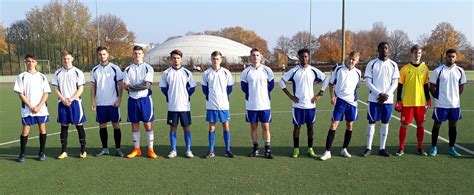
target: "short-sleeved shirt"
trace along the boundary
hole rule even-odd
[[[152,67],[148,64],[147,63],[143,63],[138,65],[134,64],[129,65],[124,71],[123,82],[127,85],[133,85],[142,84],[148,82],[153,83],[154,71]],[[151,95],[151,89],[145,89],[143,90],[129,92],[129,97],[135,99],[139,99]]]
[[[318,69],[314,67],[310,66],[305,67],[300,65],[298,65],[291,69],[283,75],[281,79],[285,82],[293,82],[293,94],[299,99],[298,103],[293,103],[293,108],[308,109],[315,108],[316,104],[311,102],[311,100],[314,96],[314,83],[320,83],[326,79],[326,75]]]
[[[204,87],[205,85],[208,89],[208,97],[206,101],[206,109],[211,110],[229,110],[229,100],[227,92],[227,87],[234,85],[234,80],[232,76],[230,71],[225,68],[221,67],[217,70],[215,70],[212,68],[207,69],[202,75],[201,85]]]
[[[330,84],[334,85],[334,90],[335,96],[343,100],[349,104],[353,106],[358,106],[357,100],[357,96],[356,91],[360,84],[361,80],[361,71],[355,67],[351,69],[347,68],[344,64],[337,67],[333,72],[330,79]]]
[[[123,75],[120,68],[116,64],[110,63],[105,66],[100,65],[96,65],[92,70],[92,78],[91,82],[95,84],[96,94],[96,106],[111,106],[117,101],[119,88],[117,85],[118,82],[123,80]]]
[[[401,68],[400,72],[400,76],[399,83],[403,84],[402,99],[403,106],[417,106],[415,107],[421,106],[425,106],[426,102],[424,89],[424,85],[428,83],[428,77],[429,71],[427,66],[423,63],[419,64],[419,66],[415,66],[409,62]]]
[[[464,71],[460,66],[454,65],[450,67],[446,65],[441,65],[434,70],[431,74],[429,80],[430,83],[436,85],[435,102],[434,107],[441,108],[460,108],[460,102],[459,85],[464,85],[467,81],[466,76]]]
[[[34,73],[22,72],[17,78],[14,87],[14,91],[25,96],[31,105],[35,106],[40,103],[44,93],[50,93],[51,91],[48,81],[45,75],[39,72]],[[21,113],[21,117],[36,116],[48,116],[49,114],[46,104],[41,107],[39,112],[33,114],[30,109],[26,104],[22,102]]]
[[[245,82],[248,86],[248,99],[246,99],[246,110],[251,110],[255,111],[262,110],[267,110],[271,109],[270,96],[269,83],[274,80],[274,75],[272,70],[268,67],[264,65],[260,65],[260,66],[256,68],[250,65],[245,68],[241,74],[240,81]]]
[[[365,72],[364,77],[372,79],[372,83],[375,87],[377,89],[382,93],[386,93],[392,83],[392,80],[399,79],[400,75],[397,63],[389,59],[384,61],[377,58],[372,60],[367,64]],[[370,91],[368,101],[371,102],[377,102],[378,94]],[[393,100],[394,94],[390,93],[388,99],[385,103],[389,104],[393,104]]]
[[[70,98],[75,94],[79,87],[85,85],[85,81],[84,74],[81,70],[74,66],[68,70],[63,67],[59,68],[55,73],[52,83],[53,86],[58,86],[59,90],[64,98]]]
[[[166,96],[168,100],[168,111],[177,112],[190,111],[190,97],[189,90],[196,87],[196,84],[191,71],[190,71],[185,68],[181,67],[177,69],[173,67],[169,67],[169,68],[165,70],[162,74],[160,84],[160,88],[165,88],[167,92]]]

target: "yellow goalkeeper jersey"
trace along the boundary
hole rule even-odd
[[[417,67],[410,63],[408,63],[401,68],[400,72],[400,76],[399,83],[403,84],[402,99],[403,106],[425,106],[426,104],[424,89],[424,85],[428,83],[428,77],[429,71],[427,66],[423,62]]]

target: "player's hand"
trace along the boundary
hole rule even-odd
[[[40,107],[34,107],[32,110],[33,113],[37,113],[40,112]]]
[[[426,103],[425,109],[427,110],[431,108],[432,105],[431,100],[428,100]]]
[[[95,102],[91,102],[91,108],[94,112],[96,109],[96,103]]]
[[[67,99],[63,98],[62,100],[61,98],[61,102],[64,106],[68,106],[68,103]]]
[[[121,101],[118,99],[114,102],[113,107],[119,108],[117,107],[120,107]]]
[[[127,84],[123,84],[123,89],[128,91],[129,89],[129,85]]]
[[[318,100],[319,102],[319,100],[321,96],[315,95],[317,96],[315,96],[311,99],[311,103],[316,103]]]
[[[336,104],[337,98],[338,97],[333,96],[335,97],[331,97],[331,104],[334,105]]]
[[[397,101],[396,105],[395,106],[395,110],[399,112],[403,111],[402,110],[403,105],[401,101]]]
[[[289,95],[289,97],[294,103],[298,103],[299,102],[299,98],[293,95]]]
[[[383,104],[384,102],[388,100],[388,94],[382,93],[380,93],[377,99],[377,100],[379,104]]]
[[[66,104],[65,105],[69,107],[72,103],[72,102],[68,97],[66,100]]]

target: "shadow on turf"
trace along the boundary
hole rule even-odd
[[[0,149],[0,160],[8,160],[15,161],[18,156],[20,149],[19,145],[14,147],[4,148]],[[272,149],[273,155],[278,158],[290,158],[293,151],[293,147],[274,146]],[[234,155],[238,158],[249,158],[248,155],[251,151],[253,147],[249,146],[250,147],[232,147],[231,149]],[[208,151],[208,146],[192,146],[192,150],[195,156],[200,158],[204,158]],[[61,151],[61,147],[47,147],[45,150],[46,156],[51,159],[56,159],[57,155],[59,155]],[[353,156],[360,157],[362,152],[365,150],[366,146],[349,146],[348,150]],[[31,147],[27,147],[26,154],[28,159],[36,159],[39,149],[36,145]],[[167,155],[170,149],[168,145],[162,145],[156,146],[155,144],[155,151],[158,155],[163,157]],[[407,144],[405,150],[405,155],[411,155],[416,156],[417,154],[416,144]],[[80,147],[68,147],[67,151],[70,157],[75,158],[79,158]],[[88,156],[93,157],[102,148],[94,147],[88,147],[86,149]],[[438,155],[447,155],[446,150],[447,152],[448,144],[438,144]],[[224,157],[224,147],[215,147],[215,155],[219,157]],[[300,154],[299,158],[312,158],[306,155],[306,146],[302,146],[300,149]],[[177,146],[178,153],[178,157],[184,157],[185,151],[185,146]],[[389,153],[393,155],[398,151],[398,146],[390,146],[386,148]],[[331,148],[332,156],[339,156],[340,146],[336,146]],[[458,149],[463,155],[460,159],[474,159],[474,156],[465,153],[465,152]],[[122,150],[126,155],[131,151],[133,147],[129,145],[122,146]],[[317,154],[320,155],[325,151],[325,147],[314,147]],[[378,145],[373,146],[372,156],[378,156]],[[468,148],[474,148],[474,144],[466,143],[459,143]],[[142,156],[146,156],[146,147],[142,146]],[[429,144],[425,144],[424,149],[428,152],[430,147]],[[113,155],[115,151],[114,147],[108,148]],[[263,155],[263,146],[258,149]]]

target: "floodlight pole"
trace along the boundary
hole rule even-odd
[[[308,0],[310,1],[310,7],[309,5],[310,10],[309,25],[309,38],[308,36],[309,43],[308,48],[310,57],[309,60],[309,64],[311,64],[311,43],[312,39],[311,41],[312,29],[312,24],[311,26],[312,22],[312,0]]]
[[[342,42],[341,49],[342,47],[341,52],[341,64],[343,64],[345,60],[345,0],[342,0]]]
[[[96,8],[96,14],[97,30],[97,47],[100,46],[100,42],[99,31],[100,28],[99,27],[98,12],[98,5],[97,1],[99,0],[95,0]]]

